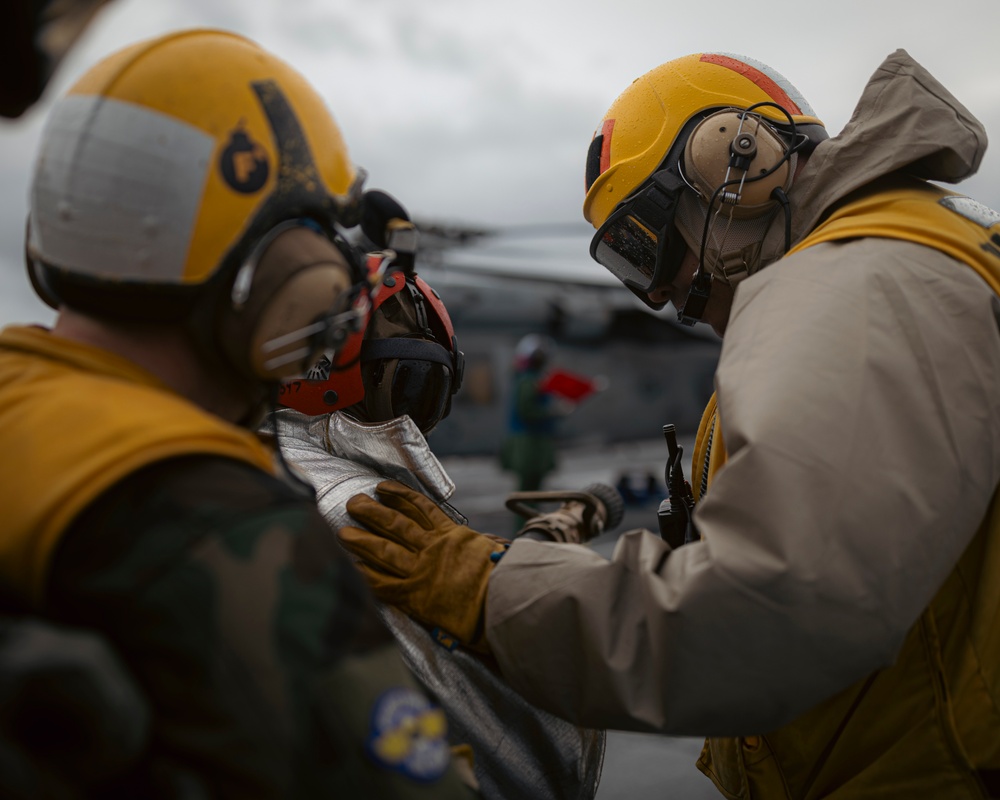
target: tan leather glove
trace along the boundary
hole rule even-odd
[[[466,646],[484,652],[489,652],[484,635],[484,614],[488,579],[496,562],[510,544],[508,540],[479,533],[450,519],[432,500],[398,482],[386,481],[376,487],[381,503],[363,494],[352,497],[347,504],[349,514],[370,530],[347,526],[339,529],[338,535],[345,548],[363,560],[358,565],[377,597],[384,603],[394,606],[427,625],[440,628]]]

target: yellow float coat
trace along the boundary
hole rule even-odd
[[[44,593],[49,560],[63,532],[90,503],[123,478],[152,463],[183,455],[208,454],[238,459],[273,473],[272,454],[253,434],[204,411],[179,396],[139,366],[102,350],[56,337],[38,327],[9,327],[0,334],[0,436],[7,449],[0,485],[0,505],[4,518],[0,539],[0,578],[17,598],[36,605]]]
[[[1000,502],[995,498],[979,531],[933,601],[909,633],[895,664],[853,685],[782,728],[762,736],[708,739],[699,765],[730,798],[973,798],[982,796],[975,771],[1000,768],[1000,629],[992,622],[1000,604]],[[790,255],[820,243],[863,237],[901,239],[932,247],[970,266],[1000,295],[1000,216],[973,201],[923,182],[898,179],[880,182],[848,200],[791,251]],[[714,395],[700,424],[693,455],[694,491],[697,497],[727,460]]]

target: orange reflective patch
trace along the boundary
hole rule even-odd
[[[600,162],[600,174],[602,174],[610,167],[610,154],[612,134],[615,124],[615,119],[606,119],[603,123],[601,135],[603,136],[602,142]]]
[[[718,54],[702,54],[700,60],[730,69],[742,75],[752,82],[768,95],[779,105],[783,107],[792,114],[802,115],[801,109],[775,81],[763,72],[737,59]]]

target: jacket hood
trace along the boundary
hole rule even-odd
[[[828,208],[855,190],[876,179],[896,172],[927,180],[956,183],[974,174],[978,169],[987,146],[986,128],[946,88],[904,50],[899,49],[887,57],[869,80],[849,121],[840,134],[818,145],[798,177],[790,195],[793,205],[793,242],[797,242],[813,229]]]

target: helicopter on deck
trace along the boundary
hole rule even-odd
[[[515,345],[526,333],[544,334],[553,342],[552,365],[595,380],[607,387],[580,401],[575,411],[559,423],[558,434],[561,443],[599,446],[624,441],[659,437],[663,423],[673,423],[680,432],[694,432],[710,393],[722,340],[706,326],[687,327],[677,322],[671,311],[653,312],[589,257],[590,227],[582,223],[542,224],[491,229],[417,221],[420,239],[415,268],[440,295],[448,309],[466,363],[464,384],[454,399],[451,413],[428,439],[437,455],[468,455],[496,453],[506,433]]]

